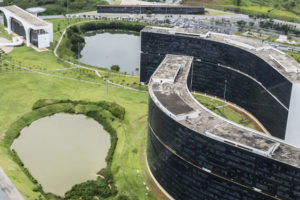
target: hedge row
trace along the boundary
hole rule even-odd
[[[104,29],[114,29],[125,30],[129,30],[138,32],[142,30],[147,24],[145,23],[134,22],[118,21],[100,21],[98,22],[91,22],[80,25],[79,27],[81,31],[81,32],[85,33],[86,32],[99,30]]]
[[[33,107],[32,108],[33,110],[47,106],[55,104],[66,103],[71,103],[75,106],[79,104],[84,105],[93,105],[98,106],[104,109],[109,111],[116,117],[122,120],[124,119],[125,115],[125,109],[121,106],[113,102],[102,101],[96,102],[92,102],[80,100],[78,101],[74,101],[67,99],[63,100],[51,99],[41,99],[34,103]]]

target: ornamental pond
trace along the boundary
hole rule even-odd
[[[137,75],[140,73],[136,70],[140,65],[140,38],[139,33],[127,31],[117,31],[101,32],[92,32],[86,34],[85,39],[86,44],[81,52],[81,58],[79,58],[79,61],[85,64],[96,66],[98,67],[109,68],[113,65],[120,65],[120,72],[125,72],[132,75]]]
[[[41,118],[22,130],[20,135],[13,143],[11,148],[15,150],[22,161],[31,174],[42,186],[45,192],[50,192],[57,195],[62,196],[74,185],[89,180],[96,180],[99,170],[106,167],[105,159],[110,146],[110,136],[99,123],[94,120],[83,115],[75,115],[59,113],[49,117]]]

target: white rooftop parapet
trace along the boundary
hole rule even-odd
[[[263,156],[270,157],[271,157],[273,152],[278,148],[280,144],[278,143],[276,143],[270,148],[266,151],[255,148],[244,144],[242,144],[238,142],[230,140],[227,139],[212,133],[211,133],[207,131],[205,133],[206,137],[207,136],[218,141],[222,142],[238,147],[255,153]]]
[[[245,48],[252,50],[256,50],[256,48],[255,47],[245,43],[234,40],[228,39],[224,39],[224,41],[229,43],[232,44]]]
[[[199,37],[204,38],[210,37],[208,36],[212,33],[210,32],[209,31],[204,34],[200,33],[186,32],[180,32],[168,31],[171,32],[174,34],[186,35]]]
[[[284,64],[284,61],[277,57],[276,59],[274,56],[270,55],[269,56],[275,63],[283,68],[284,68],[285,71],[291,73],[291,72],[298,73],[300,72],[300,69],[298,65],[298,67],[294,65],[292,64],[294,63],[289,62],[285,62]]]

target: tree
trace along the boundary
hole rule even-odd
[[[152,12],[151,10],[147,10],[146,13],[147,16],[149,16],[153,13]]]
[[[112,65],[111,68],[111,70],[119,72],[120,68],[119,65]]]
[[[236,5],[239,6],[241,5],[242,0],[236,0]]]

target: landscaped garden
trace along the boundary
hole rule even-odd
[[[114,102],[123,107],[126,111],[125,117],[122,122],[115,121],[111,124],[117,134],[118,140],[114,153],[111,165],[111,172],[113,176],[114,184],[118,192],[107,199],[155,199],[146,184],[141,163],[145,161],[145,153],[147,133],[147,93],[143,92],[124,89],[108,83],[95,74],[95,68],[78,68],[57,58],[51,51],[39,52],[27,47],[23,46],[17,47],[10,53],[2,57],[2,64],[0,68],[0,82],[3,86],[0,90],[0,135],[1,139],[0,146],[0,164],[4,170],[21,193],[27,199],[44,199],[46,196],[41,192],[40,185],[27,176],[22,166],[17,163],[8,147],[7,138],[13,137],[10,127],[15,122],[23,116],[31,112],[33,104],[41,99],[69,99],[73,101],[83,101],[95,102],[104,101]],[[125,76],[121,73],[114,72],[108,76],[114,81],[133,84],[139,83],[138,77]],[[57,41],[59,37],[59,33],[70,23],[76,23],[81,20],[70,20],[66,22],[64,18],[60,20],[56,19],[54,25],[54,30],[56,34],[55,40]],[[86,186],[94,185],[90,181]],[[58,30],[58,23],[60,27],[61,31]],[[55,162],[51,167],[55,167]],[[68,195],[65,197],[72,197]]]

